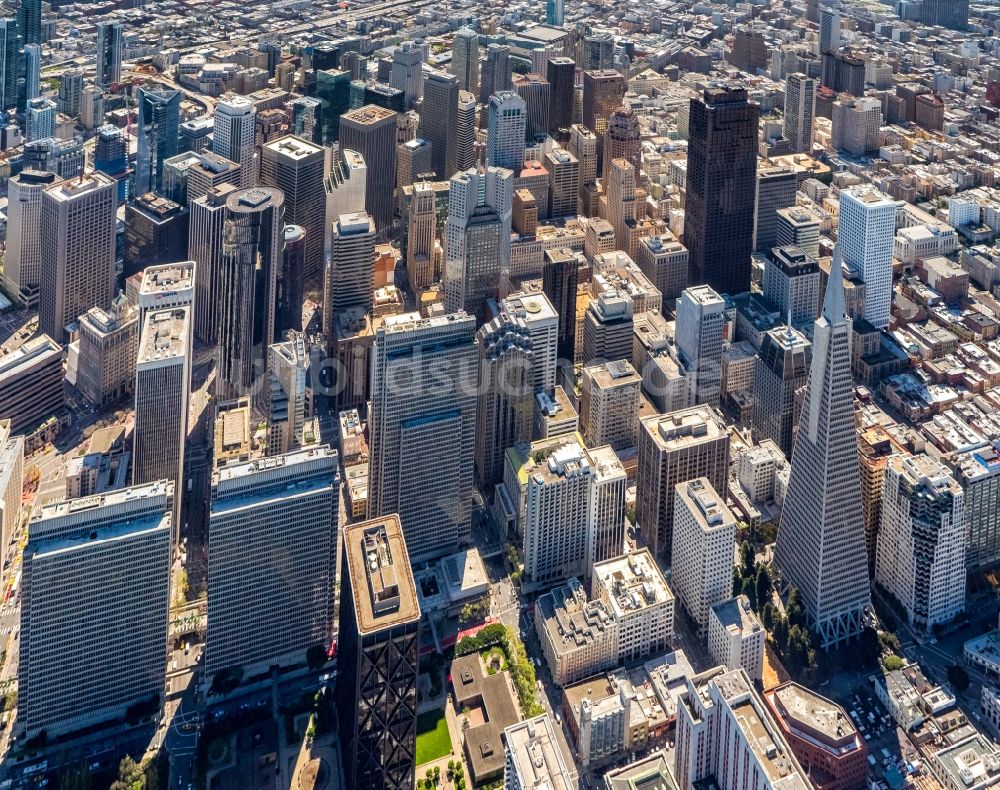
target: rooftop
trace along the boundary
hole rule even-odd
[[[790,731],[814,745],[831,752],[837,757],[862,749],[862,744],[852,720],[841,706],[794,682],[787,682],[765,693],[773,711]]]
[[[191,311],[189,307],[185,306],[151,312],[147,314],[142,332],[137,360],[137,364],[159,361],[181,357],[190,349]]]
[[[180,262],[146,267],[144,271],[140,287],[140,295],[164,295],[178,291],[192,289],[194,285],[195,269],[195,261]]]
[[[556,740],[552,725],[547,714],[512,725],[504,731],[504,736],[511,761],[521,778],[521,786],[538,790],[569,790],[573,786],[570,782],[570,775]]]
[[[351,584],[358,629],[361,634],[379,631],[400,624],[420,620],[420,609],[399,516],[393,515],[349,525],[344,530],[344,544],[348,567],[347,574]]]
[[[673,603],[674,596],[648,549],[644,548],[622,556],[594,564],[593,569],[595,591],[600,590],[599,597],[610,602],[611,609],[617,618],[630,616],[650,607]]]
[[[278,153],[286,158],[298,161],[317,155],[322,156],[324,149],[320,146],[298,137],[292,136],[287,136],[265,144],[264,149]]]
[[[720,438],[726,435],[725,426],[718,413],[708,406],[701,405],[660,415],[652,415],[641,420],[642,426],[652,437],[662,450],[675,450]]]
[[[750,606],[748,598],[742,594],[736,597],[712,606],[712,612],[726,630],[732,633],[746,634],[763,631],[763,627]]]

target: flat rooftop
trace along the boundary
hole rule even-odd
[[[164,310],[152,311],[147,314],[143,328],[137,360],[137,364],[174,359],[184,356],[190,345],[189,337],[191,330],[191,312],[189,307],[184,306]]]
[[[399,516],[391,515],[347,526],[344,530],[344,544],[348,567],[347,574],[351,584],[358,630],[363,634],[379,631],[394,626],[419,620],[420,610],[414,581]]]
[[[643,426],[663,450],[674,450],[695,445],[720,438],[726,435],[725,425],[717,413],[709,406],[701,405],[668,413],[664,415],[652,415],[641,420]]]
[[[712,606],[712,612],[726,630],[746,635],[753,632],[761,632],[763,628],[759,620],[750,607],[748,599],[743,594],[736,597]]]
[[[617,618],[627,617],[649,607],[673,602],[674,596],[648,549],[643,548],[623,556],[597,563],[593,567],[594,580],[605,592],[600,597],[607,597]]]
[[[144,271],[139,291],[140,295],[152,295],[192,289],[194,285],[195,265],[194,260],[146,267]]]
[[[539,790],[571,790],[569,773],[556,740],[552,724],[547,714],[507,727],[504,733],[507,749],[521,779],[522,786]]]
[[[60,345],[46,335],[41,335],[26,342],[16,349],[0,357],[0,382],[7,378],[12,378],[26,371],[34,364],[51,358],[55,355],[61,356],[62,350]]]
[[[788,682],[766,693],[772,707],[784,721],[789,730],[838,756],[861,748],[857,733],[851,718],[841,706],[794,682]]]
[[[276,152],[287,158],[298,161],[316,155],[323,155],[323,148],[311,142],[295,136],[288,136],[265,144],[264,149]]]

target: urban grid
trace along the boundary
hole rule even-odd
[[[0,790],[1000,790],[1000,0],[263,0],[2,0],[0,33]]]

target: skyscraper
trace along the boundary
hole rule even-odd
[[[111,177],[99,172],[93,172],[72,180],[48,184],[42,194],[40,235],[41,245],[41,268],[39,310],[39,324],[42,331],[60,343],[65,337],[64,327],[92,306],[107,308],[114,293],[117,184]]]
[[[123,48],[123,28],[121,22],[112,22],[104,21],[97,24],[97,39],[95,73],[94,84],[103,89],[108,88],[111,84],[120,82],[121,75]]]
[[[446,309],[451,312],[463,309],[483,318],[486,300],[499,296],[502,271],[510,264],[510,235],[513,200],[513,175],[510,170],[498,167],[488,167],[482,170],[474,169],[455,174],[450,183],[448,213],[445,230],[445,267],[443,276]],[[470,248],[470,237],[474,244]]]
[[[504,313],[483,325],[477,333],[480,386],[478,400],[475,463],[477,479],[482,486],[491,486],[503,480],[505,451],[517,443],[530,441],[534,404],[533,346],[530,333],[523,319]]]
[[[839,245],[835,250],[821,316],[815,321],[811,369],[792,457],[791,476],[781,517],[773,562],[784,584],[798,586],[808,618],[824,649],[835,646],[860,634],[863,624],[862,615],[870,600],[868,567],[862,513],[857,438],[854,425],[851,368],[851,322],[846,314]]]
[[[538,135],[543,135],[548,133],[550,117],[551,91],[551,85],[542,75],[532,73],[517,75],[512,79],[513,90],[525,101],[526,113],[526,140],[532,140]]]
[[[771,439],[787,457],[792,454],[796,391],[807,382],[811,357],[811,345],[804,335],[788,326],[773,329],[764,334],[753,369],[752,388],[754,409],[753,432],[755,440]]]
[[[349,72],[336,69],[324,69],[316,71],[316,96],[322,101],[322,138],[325,144],[339,140],[341,116],[348,111],[350,104],[350,86],[352,77]]]
[[[546,24],[550,25],[559,26],[563,25],[565,20],[564,5],[564,0],[547,0],[546,5]]]
[[[603,166],[602,177],[606,183],[609,178],[611,162],[616,159],[624,160],[633,167],[637,176],[642,166],[640,131],[638,119],[631,110],[620,108],[613,111],[609,118],[603,141]]]
[[[788,140],[791,151],[795,153],[801,152],[810,153],[812,148],[813,134],[813,127],[815,116],[816,80],[801,73],[791,73],[785,79],[785,98],[783,128],[783,136]]]
[[[240,187],[251,187],[255,181],[257,168],[254,162],[255,145],[255,105],[251,100],[238,94],[226,93],[217,100],[214,117],[213,138],[213,153],[240,165]]]
[[[464,27],[455,33],[451,66],[451,73],[458,79],[460,90],[475,93],[479,88],[479,52],[478,35],[471,29]]]
[[[626,88],[625,79],[621,72],[608,68],[583,71],[583,93],[582,122],[597,138],[597,162],[598,172],[603,172],[603,164],[602,153],[604,137],[612,113],[621,107]]]
[[[889,458],[885,473],[880,524],[877,543],[875,581],[891,594],[904,610],[909,624],[915,631],[927,633],[934,626],[950,622],[965,609],[965,580],[966,516],[963,490],[943,464],[932,456],[921,454],[912,456],[896,455]]]
[[[798,182],[797,175],[790,167],[780,166],[766,166],[758,169],[756,176],[756,204],[753,243],[755,252],[768,252],[777,245],[778,209],[787,208],[795,205]]]
[[[163,480],[87,498],[47,504],[34,516],[23,558],[21,581],[21,623],[17,729],[30,739],[43,730],[50,738],[125,715],[132,705],[156,714],[164,687],[170,592],[172,485]],[[100,646],[102,661],[92,661],[96,645]],[[67,638],[67,629],[86,638]]]
[[[18,28],[16,19],[12,17],[0,18],[0,109],[5,110],[15,108],[17,104],[17,89],[20,51],[18,45]]]
[[[38,305],[41,276],[42,251],[41,242],[42,199],[45,188],[57,180],[53,173],[30,170],[23,171],[8,181],[7,247],[4,258],[4,283],[6,292],[16,298],[22,305],[33,308]]]
[[[704,405],[640,419],[638,454],[636,515],[649,549],[657,557],[665,557],[669,565],[673,541],[673,523],[675,512],[675,489],[678,484],[704,476],[716,491],[726,490],[729,461],[729,439],[724,422],[717,411]]]
[[[23,45],[39,45],[43,44],[42,25],[42,5],[41,0],[21,0],[18,5],[17,18],[20,38]]]
[[[396,112],[373,105],[366,105],[342,115],[340,123],[340,137],[341,149],[359,152],[366,164],[366,203],[365,208],[375,221],[377,230],[381,233],[386,232],[391,226],[395,202],[396,150]]]
[[[482,66],[480,84],[479,101],[486,105],[495,93],[511,89],[511,79],[510,46],[491,42],[487,47],[485,59]]]
[[[281,190],[271,187],[256,187],[228,193],[219,276],[218,313],[218,384],[222,397],[229,398],[246,394],[266,369],[266,347],[275,341],[276,278],[281,265],[284,222],[284,198]]]
[[[398,515],[393,514],[348,526],[344,530],[342,602],[339,638],[340,666],[336,698],[344,772],[347,785],[358,790],[410,790],[415,783],[417,683],[420,646],[420,608],[411,569],[411,558]]]
[[[202,343],[216,345],[218,337],[219,313],[218,309],[222,286],[220,280],[222,272],[223,246],[227,198],[237,188],[227,182],[215,187],[211,187],[207,193],[193,201],[190,205],[188,256],[196,263],[198,274],[196,282],[197,295],[195,301],[195,334]]]
[[[852,272],[860,276],[865,285],[865,319],[878,329],[886,328],[890,322],[892,298],[892,261],[895,237],[897,202],[869,185],[841,190],[839,201],[840,215],[838,242],[844,262]]]
[[[365,210],[367,169],[364,159],[357,151],[343,150],[335,158],[324,180],[325,200],[326,205],[325,214],[324,252],[328,263],[332,239],[332,229],[341,214],[361,212]]]
[[[969,11],[969,0],[924,0],[921,6],[922,14],[922,22],[926,25],[936,25],[957,30],[963,30],[968,27]]]
[[[413,109],[414,105],[423,95],[423,52],[421,47],[412,41],[405,41],[393,50],[391,68],[389,78],[389,85],[404,92],[404,103],[403,112]]]
[[[305,280],[304,272],[307,232],[301,225],[285,224],[283,232],[282,268],[277,279],[276,336],[282,338],[287,330],[301,331]]]
[[[456,144],[456,167],[458,171],[463,171],[475,166],[478,160],[478,155],[476,149],[476,122],[477,102],[473,92],[459,91],[455,134],[457,139]]]
[[[749,291],[751,281],[751,256],[753,240],[758,134],[758,105],[749,101],[746,89],[725,86],[707,88],[702,98],[691,98],[690,109],[688,163],[684,236],[683,240],[689,251],[690,284],[707,284],[720,293],[734,294]],[[721,228],[727,228],[725,233],[717,232]]]
[[[527,118],[525,101],[513,91],[501,91],[493,95],[489,101],[486,158],[487,164],[496,167],[507,168],[517,173],[523,168]]]
[[[787,317],[793,326],[812,321],[818,316],[820,285],[820,270],[817,260],[794,246],[772,248],[767,255],[763,279],[763,292],[765,297],[776,306],[781,316]]]
[[[185,481],[183,465],[188,424],[188,405],[191,377],[193,334],[193,308],[187,306],[161,310],[149,310],[144,317],[135,369],[135,422],[133,431],[132,484],[137,485],[168,479],[175,488],[173,539],[175,544],[179,542],[182,492]]]
[[[305,279],[318,283],[322,276],[324,257],[324,225],[326,212],[324,183],[325,169],[325,152],[323,147],[297,137],[288,136],[268,143],[261,148],[261,181],[262,185],[279,188],[284,196],[285,223],[301,225],[306,230],[304,272]]]
[[[458,126],[459,78],[439,71],[427,71],[424,80],[424,97],[420,115],[419,134],[432,145],[431,154],[433,169],[439,179],[449,179],[457,170],[458,140],[457,130]]]
[[[551,87],[549,133],[555,138],[564,139],[568,134],[573,122],[573,109],[575,90],[575,62],[572,58],[564,57],[555,57],[547,60],[546,78]]]
[[[315,446],[272,457],[231,464],[213,471],[208,534],[208,623],[205,647],[205,673],[209,682],[248,676],[275,666],[286,668],[306,666],[308,651],[317,646],[325,657],[330,649],[334,622],[334,599],[340,482],[336,452],[325,446]]]
[[[576,304],[579,273],[579,263],[575,255],[568,249],[546,250],[543,268],[543,291],[558,314],[558,359],[573,360],[576,341]]]
[[[314,441],[307,439],[307,431],[311,431],[311,406],[309,402],[308,382],[311,372],[310,348],[302,332],[290,331],[286,341],[272,344],[268,347],[270,382],[268,425],[268,456],[276,456],[291,452]]]
[[[725,300],[709,286],[695,286],[684,290],[677,302],[676,340],[677,352],[687,371],[695,375],[697,382],[697,402],[718,407],[721,393],[721,363],[725,317]]]
[[[825,7],[820,9],[819,36],[819,55],[836,50],[840,47],[840,31],[841,23],[839,10],[829,7]]]
[[[359,307],[367,312],[372,306],[374,283],[374,252],[376,233],[374,223],[369,215],[363,212],[340,215],[333,229],[330,265],[328,269],[328,277],[324,292],[325,309],[334,313],[343,311],[350,307]]]
[[[159,192],[162,185],[164,161],[177,154],[179,141],[178,133],[179,121],[180,91],[175,89],[153,88],[138,88],[138,117],[137,124],[138,150],[136,160],[136,194],[143,194],[150,191]]]
[[[23,49],[24,78],[25,82],[25,107],[31,100],[41,96],[40,72],[41,68],[41,49],[40,44],[26,44]]]
[[[49,99],[40,97],[36,97],[27,102],[25,125],[25,141],[30,142],[36,140],[53,137],[55,130],[56,103]]]
[[[436,196],[429,182],[420,182],[413,185],[413,194],[408,209],[406,263],[408,279],[412,290],[416,293],[432,284],[435,278],[435,254],[441,248],[437,244],[437,219]]]
[[[375,335],[371,390],[369,512],[379,516],[398,512],[404,527],[412,562],[441,557],[469,538],[475,443],[477,353],[475,345],[475,318],[461,313],[425,318],[412,313],[386,317]]]

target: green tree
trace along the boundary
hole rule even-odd
[[[900,648],[900,641],[896,635],[888,631],[884,631],[878,635],[878,639],[880,647],[883,652],[892,652],[897,653]]]
[[[783,654],[787,647],[789,635],[789,627],[787,618],[780,613],[776,613],[773,624],[772,637],[779,652]]]
[[[150,760],[142,764],[137,764],[129,755],[120,762],[118,778],[110,785],[110,790],[159,790],[159,781],[155,761]]]
[[[766,631],[771,632],[774,627],[776,609],[771,601],[767,601],[761,608],[761,621],[763,626]]]
[[[770,601],[772,589],[772,585],[770,573],[767,567],[762,564],[758,567],[755,579],[755,593],[757,606],[762,608]]]
[[[808,632],[797,624],[789,627],[787,647],[784,654],[792,668],[800,670],[809,666],[809,662],[810,642]]]
[[[748,598],[751,608],[755,610],[759,607],[758,606],[755,581],[753,576],[745,577],[743,579],[741,592]]]
[[[733,584],[732,593],[734,597],[740,594],[742,590],[742,578],[738,567],[734,567],[733,572]]]
[[[754,550],[750,542],[745,540],[740,544],[740,572],[743,579],[754,577],[756,570],[756,562]]]
[[[68,769],[61,774],[59,782],[59,790],[91,790],[91,778],[89,769],[86,764],[81,764]]]
[[[786,616],[790,626],[798,625],[803,628],[806,627],[805,610],[801,600],[801,594],[796,586],[792,586],[789,592],[787,602],[785,608]]]
[[[884,659],[883,664],[886,671],[894,671],[902,669],[904,666],[904,662],[898,655],[889,655]]]

